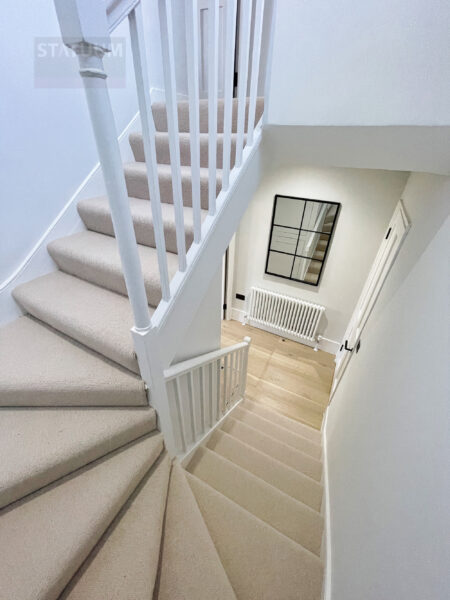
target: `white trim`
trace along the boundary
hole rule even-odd
[[[47,252],[46,248],[49,242],[60,237],[84,230],[84,225],[77,211],[76,205],[80,200],[106,194],[101,169],[99,161],[85,178],[56,217],[47,228],[22,262],[5,281],[0,284],[0,324],[5,324],[23,314],[21,310],[12,297],[13,288],[20,284],[53,271],[56,267]],[[133,160],[131,148],[128,142],[128,137],[130,132],[140,127],[140,120],[139,113],[136,113],[121,133],[118,139],[122,156],[125,161]]]
[[[325,504],[324,508],[325,530],[325,557],[324,561],[325,565],[324,573],[323,594],[323,600],[331,600],[332,563],[331,538],[330,494],[329,487],[328,454],[327,441],[327,430],[328,408],[327,408],[323,422],[322,429],[322,436],[323,440],[322,444],[323,448],[323,476],[324,498]]]
[[[231,320],[239,321],[243,324],[244,324],[245,318],[245,314],[246,314],[244,310],[238,309],[234,307],[232,307],[231,312]]]

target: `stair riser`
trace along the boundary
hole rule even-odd
[[[128,195],[136,198],[149,199],[148,181],[145,170],[139,171],[125,167],[125,176]],[[171,177],[167,177],[159,176],[160,196],[162,202],[173,204],[173,194],[172,181]],[[181,178],[182,182],[182,196],[184,206],[192,206],[192,192],[191,177],[184,173]],[[200,183],[201,208],[205,210],[208,210],[208,180],[202,176]],[[216,196],[220,193],[221,187],[221,177],[217,173]]]
[[[157,160],[158,164],[170,164],[169,139],[168,134],[163,132],[156,133],[156,144]],[[187,166],[191,166],[190,141],[189,134],[180,134],[180,157],[181,165]],[[136,161],[141,162],[145,162],[142,134],[132,134],[130,137],[130,144]],[[200,134],[200,167],[208,168],[209,138],[208,134]],[[219,134],[217,140],[216,167],[222,170],[223,166],[223,135]],[[235,161],[236,136],[234,133],[231,140],[231,155],[230,160],[232,169]]]
[[[232,418],[228,418],[222,426],[222,430],[243,442],[252,446],[256,449],[269,455],[278,460],[286,465],[299,471],[319,482],[321,479],[322,468],[320,462],[307,455],[296,450],[250,427]]]
[[[315,554],[319,556],[323,529],[323,519],[318,513],[268,484],[262,480],[212,451],[201,448],[188,467],[188,471],[199,478],[219,492],[277,530]]]
[[[88,230],[115,237],[111,215],[109,212],[100,214],[92,211],[84,210],[79,210],[80,215]],[[137,243],[151,247],[156,248],[153,222],[149,206],[149,218],[147,222],[139,220],[133,216],[133,222]],[[175,224],[171,223],[165,223],[164,227],[166,250],[173,253],[177,254],[177,248]],[[185,233],[186,251],[192,244],[194,236],[192,223],[185,221]]]
[[[50,254],[60,269],[66,273],[73,275],[82,279],[123,295],[127,296],[127,291],[124,278],[121,270],[119,269],[112,271],[103,268],[102,264],[85,263],[70,255],[57,254],[49,250]],[[148,301],[150,305],[156,307],[160,301],[162,296],[159,282],[152,282],[146,281],[144,276],[145,289]]]

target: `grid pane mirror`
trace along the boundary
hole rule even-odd
[[[339,203],[276,195],[274,201],[271,229],[265,273],[317,286],[319,283],[330,244],[340,206]]]

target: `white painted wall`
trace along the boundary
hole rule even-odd
[[[268,160],[258,189],[240,225],[236,239],[236,259],[233,292],[234,318],[242,317],[246,303],[235,298],[236,292],[248,296],[252,285],[283,293],[326,306],[326,315],[321,324],[320,334],[337,341],[341,340],[369,269],[406,182],[407,174],[402,172],[331,168],[317,168],[296,166],[271,168]],[[275,193],[338,202],[342,204],[330,249],[319,286],[315,287],[264,274],[274,197]],[[328,351],[335,351],[336,347],[322,342],[322,347]]]
[[[269,122],[274,124],[309,125],[450,125],[450,3],[446,0],[371,0],[360,2],[352,0],[278,0],[277,5],[269,113]]]
[[[332,553],[331,600],[377,600],[388,598],[399,600],[445,600],[450,588],[448,533],[450,529],[448,502],[450,496],[449,455],[449,364],[448,309],[450,302],[448,247],[450,236],[450,178],[412,173],[403,195],[404,204],[412,225],[363,334],[360,352],[353,357],[329,408],[326,429],[331,517],[331,547]]]
[[[187,333],[180,342],[178,348],[179,348],[175,358],[173,364],[219,349],[221,344],[222,300],[223,296],[222,285],[222,264],[213,279],[206,294],[204,296],[197,312],[193,318]],[[189,314],[188,310],[185,314]]]
[[[13,274],[98,162],[96,150],[83,89],[39,89],[34,87],[34,41],[36,37],[60,37],[59,27],[52,2],[7,1],[8,27],[3,28],[0,60],[1,70],[5,75],[0,96],[0,120],[1,142],[0,149],[2,202],[0,209],[0,286]],[[133,66],[128,33],[128,24],[124,21],[113,35],[126,38],[126,87],[110,90],[118,135],[130,123],[137,111]],[[160,55],[159,21],[157,13],[157,0],[144,0],[143,9],[151,87],[156,89],[156,100],[161,99],[157,91],[163,88],[162,67]],[[95,183],[95,194],[103,193],[104,187]],[[59,234],[69,233],[75,226],[71,218],[70,226]]]

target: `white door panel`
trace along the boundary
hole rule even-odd
[[[333,394],[351,359],[355,348],[358,343],[365,325],[375,304],[384,282],[396,257],[410,226],[401,201],[400,201],[389,224],[386,235],[380,247],[370,271],[362,292],[348,326],[340,349],[336,356],[336,366],[332,390]]]

